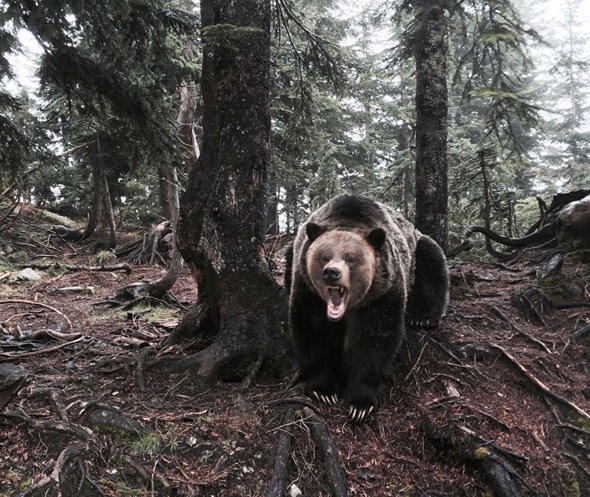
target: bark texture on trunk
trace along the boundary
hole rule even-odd
[[[447,246],[447,210],[448,198],[447,175],[447,131],[448,96],[446,79],[447,73],[446,63],[448,22],[443,0],[422,0],[416,3],[416,21],[417,29],[415,36],[416,88],[416,217],[415,221],[417,228],[437,241],[446,252]]]
[[[263,244],[266,227],[266,199],[270,155],[269,146],[270,115],[269,108],[270,64],[270,2],[266,0],[246,0],[239,2],[203,0],[201,4],[202,31],[204,46],[202,79],[203,107],[203,139],[201,155],[189,177],[189,183],[182,199],[178,235],[179,247],[197,282],[199,295],[196,312],[187,312],[187,319],[195,318],[190,327],[196,332],[216,332],[217,336],[210,346],[181,365],[195,369],[206,378],[227,374],[229,365],[241,366],[250,362],[264,360],[275,368],[284,367],[287,348],[285,295],[270,273],[265,260]]]

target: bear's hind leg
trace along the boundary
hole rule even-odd
[[[446,259],[442,250],[436,242],[424,235],[418,240],[415,257],[415,274],[414,283],[409,293],[406,316],[407,325],[414,327],[432,328],[437,326],[445,312],[448,301],[449,279],[449,274]]]

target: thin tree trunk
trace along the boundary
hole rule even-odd
[[[184,82],[180,89],[180,105],[179,114],[177,119],[179,139],[183,145],[185,166],[188,172],[193,169],[200,152],[194,131],[194,108],[191,88]],[[173,232],[177,232],[179,217],[179,183],[177,170],[175,166],[167,164],[160,166],[160,197],[162,201],[162,208],[164,213],[171,222]],[[171,251],[171,262],[167,272],[159,279],[149,283],[147,290],[150,295],[156,297],[161,297],[173,287],[184,266],[182,256],[178,248],[176,236],[174,236]]]
[[[416,2],[416,15],[417,31],[415,35],[416,85],[416,175],[415,181],[416,189],[416,227],[437,241],[444,251],[447,246],[447,216],[448,204],[447,177],[447,120],[448,96],[446,79],[447,73],[446,61],[448,22],[443,0],[421,0]]]
[[[160,179],[160,197],[164,216],[170,221],[174,233],[171,251],[171,262],[167,272],[162,277],[148,285],[148,293],[153,296],[160,297],[170,290],[174,285],[183,268],[184,264],[178,245],[176,234],[178,229],[180,187],[177,168],[169,163],[159,167]],[[179,87],[180,102],[177,120],[178,131],[177,135],[184,152],[185,171],[189,174],[194,168],[200,152],[196,137],[194,124],[195,118],[194,87],[183,81]],[[190,61],[193,57],[190,43],[186,43],[181,54],[185,60]],[[178,0],[178,6],[190,12],[192,5],[191,0]]]
[[[194,324],[195,332],[204,332],[205,323],[218,325],[217,336],[211,345],[196,355],[178,364],[176,370],[195,369],[199,375],[208,378],[228,374],[230,369],[238,369],[242,376],[250,363],[264,361],[273,370],[283,370],[287,365],[286,298],[267,267],[263,245],[266,226],[266,202],[270,156],[269,142],[270,128],[269,96],[270,80],[270,0],[246,0],[230,3],[220,0],[201,0],[201,13],[204,50],[202,78],[203,110],[203,148],[181,202],[181,213],[178,236],[180,249],[198,283],[199,299],[197,305],[199,318]]]
[[[171,261],[167,271],[162,277],[148,284],[147,289],[149,295],[159,298],[166,294],[174,285],[183,268],[183,260],[177,246],[176,236],[174,235],[171,250]],[[160,192],[165,198],[165,205],[168,207],[172,230],[176,232],[179,216],[179,187],[176,167],[168,165],[159,169],[166,174],[165,181],[161,183],[164,193]]]
[[[92,159],[92,172],[93,194],[91,206],[89,213],[89,217],[87,225],[80,238],[82,240],[86,239],[92,235],[96,230],[102,217],[103,197],[103,189],[106,182],[106,174],[103,159],[101,155],[101,148],[100,139],[97,135],[96,141],[92,144],[93,150],[91,155]]]
[[[107,248],[112,249],[116,247],[117,243],[117,236],[116,225],[109,188],[103,159],[102,161],[104,174],[102,176],[103,183],[102,196],[102,201],[103,209],[102,207],[103,217],[109,227],[109,232],[110,234],[108,246]]]
[[[100,135],[98,135],[93,145],[93,150],[91,156],[93,160],[92,176],[93,186],[93,198],[88,223],[86,228],[79,238],[80,241],[88,238],[94,233],[101,222],[106,221],[109,227],[109,241],[106,248],[114,248],[117,243],[117,238],[116,225],[108,184],[106,173],[105,159],[106,153]]]
[[[278,194],[275,180],[274,175],[271,171],[269,182],[270,187],[269,190],[270,192],[268,200],[267,215],[267,219],[266,223],[267,227],[266,233],[269,235],[278,235],[279,233],[278,199]]]

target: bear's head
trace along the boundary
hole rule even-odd
[[[385,231],[379,227],[365,234],[347,230],[331,230],[314,223],[307,223],[306,232],[310,242],[306,257],[307,272],[314,290],[327,303],[327,317],[332,321],[338,321],[343,317],[348,309],[353,309],[361,304],[370,289],[374,279],[378,261],[378,253],[385,241]]]

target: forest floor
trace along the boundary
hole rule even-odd
[[[287,481],[289,496],[333,496],[322,455],[309,429],[300,385],[289,389],[286,380],[270,382],[203,384],[189,375],[171,375],[141,370],[142,351],[160,345],[184,312],[179,304],[144,305],[126,310],[107,303],[125,285],[159,276],[164,269],[157,266],[133,266],[131,272],[65,269],[64,265],[96,265],[91,245],[75,246],[49,235],[51,223],[30,210],[0,232],[0,245],[7,254],[0,261],[0,366],[11,365],[27,378],[11,386],[0,384],[0,497],[55,495],[55,479],[66,474],[78,474],[74,489],[62,482],[63,496],[267,496],[273,472],[277,442],[282,433],[292,432]],[[590,336],[579,331],[590,324],[590,262],[567,255],[560,271],[544,279],[538,278],[549,253],[527,252],[511,264],[453,262],[450,308],[440,327],[434,331],[410,330],[391,384],[383,388],[381,409],[362,425],[350,424],[344,407],[313,406],[336,448],[351,496],[491,496],[508,496],[590,497]],[[172,290],[184,308],[195,302],[196,292],[187,271]],[[52,268],[38,271],[39,281],[12,281],[16,272],[42,263],[54,263]],[[194,343],[160,349],[159,354],[190,354]],[[297,410],[294,422],[284,423],[285,399],[293,399]]]

